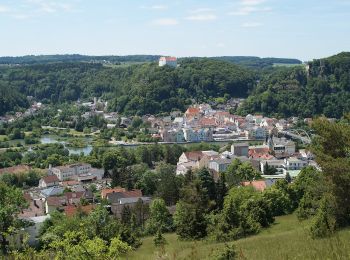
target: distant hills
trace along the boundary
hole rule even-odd
[[[312,60],[303,66],[272,66],[277,63],[284,64],[301,64],[299,60],[287,59],[248,57],[223,57],[201,58],[196,57],[180,58],[180,68],[158,67],[157,61],[159,56],[140,55],[128,56],[92,56],[70,55],[8,57],[0,58],[0,63],[14,66],[0,66],[0,116],[10,111],[18,111],[29,106],[26,96],[32,96],[37,100],[47,104],[61,104],[67,102],[73,102],[79,99],[88,100],[96,96],[108,101],[110,110],[129,115],[136,115],[167,113],[175,109],[184,110],[193,102],[224,102],[233,97],[247,99],[235,112],[240,114],[257,113],[278,117],[288,117],[292,116],[311,117],[319,115],[340,118],[350,112],[350,52],[343,52],[328,58]],[[130,63],[126,67],[123,63]]]
[[[39,55],[37,56],[33,55],[13,57],[0,57],[0,64],[6,64],[13,65],[18,64],[22,65],[41,64],[51,63],[74,62],[85,62],[108,63],[116,64],[125,63],[155,62],[159,60],[160,55],[138,55],[116,56],[91,56],[76,54],[68,54],[66,55]],[[263,58],[252,56],[222,56],[218,57],[209,57],[209,59],[224,61],[252,68],[259,68],[272,66],[275,64],[299,64],[303,63],[298,59],[278,58]],[[202,58],[200,57],[189,57],[192,59]],[[189,59],[189,58],[180,58],[180,61],[185,59]]]

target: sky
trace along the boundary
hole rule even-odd
[[[171,55],[180,57],[193,56],[249,56],[297,58],[305,61],[329,56],[344,51],[350,51],[350,0],[171,0],[6,0],[0,0],[0,56],[12,56],[50,54],[120,55],[143,54]]]

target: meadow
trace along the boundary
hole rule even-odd
[[[257,235],[226,243],[230,245],[234,243],[237,254],[237,259],[257,259],[261,260],[302,259],[350,259],[350,229],[342,230],[336,233],[333,237],[324,239],[312,240],[308,232],[308,222],[299,222],[295,215],[286,215],[288,216],[277,217],[275,223],[269,228],[263,230]],[[143,240],[142,246],[125,257],[125,259],[140,259],[144,260],[153,259],[212,259],[221,251],[226,247],[225,243],[218,243],[204,240],[202,241],[180,241],[175,234],[164,234],[167,242],[163,252],[155,247],[153,241],[153,237],[148,237]]]

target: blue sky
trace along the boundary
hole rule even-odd
[[[159,54],[181,56],[251,55],[263,57],[290,57],[305,60],[329,56],[342,51],[350,51],[350,0],[174,0],[170,1],[160,0],[0,0],[0,56],[14,56],[32,54],[59,54],[74,53],[96,55]]]

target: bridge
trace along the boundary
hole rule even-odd
[[[279,133],[287,137],[291,137],[290,138],[299,140],[304,144],[310,144],[311,142],[311,138],[310,136],[305,130],[301,129],[290,129],[286,131],[279,131]]]

